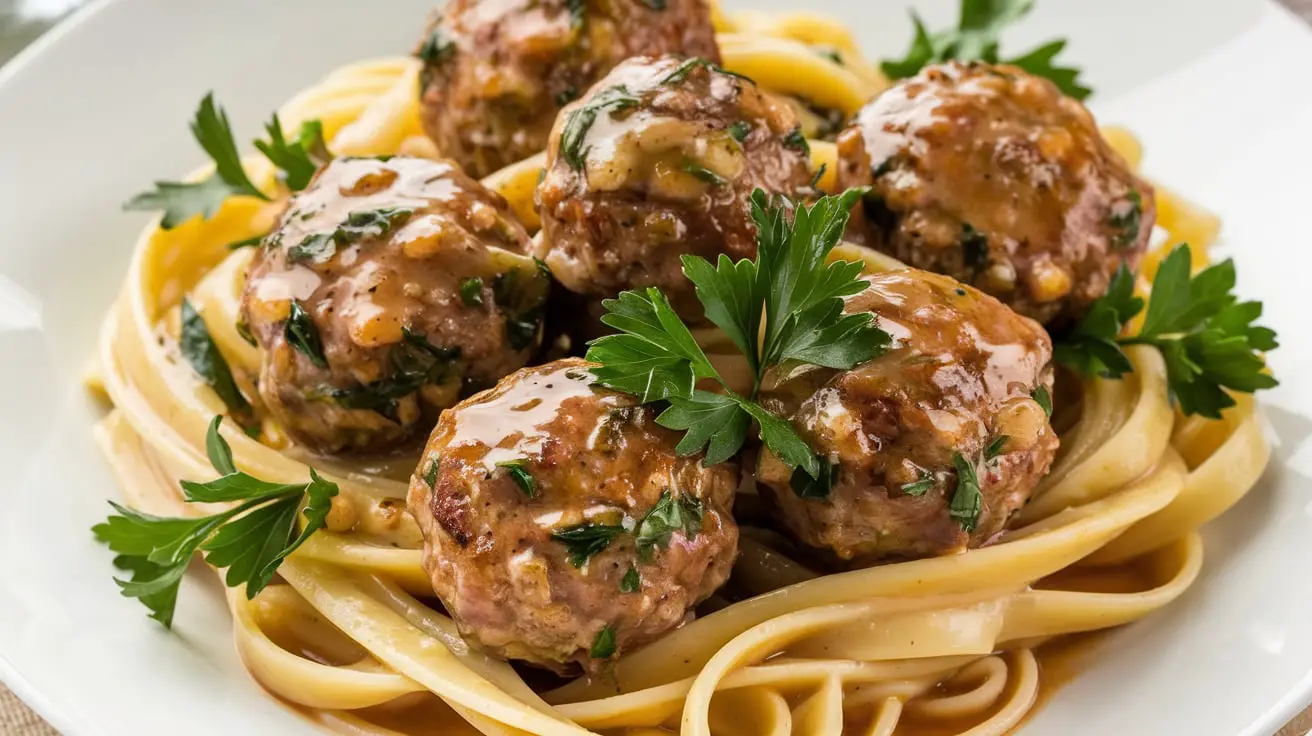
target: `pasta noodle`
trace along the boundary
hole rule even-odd
[[[1059,457],[1033,498],[997,543],[963,553],[820,576],[787,557],[770,535],[746,528],[732,582],[751,596],[705,613],[652,646],[621,656],[606,677],[535,690],[512,667],[465,644],[451,620],[414,597],[432,591],[420,564],[419,532],[410,518],[361,525],[367,534],[317,533],[279,569],[283,580],[249,602],[240,589],[228,593],[238,651],[251,674],[269,691],[344,734],[391,734],[417,727],[451,733],[468,725],[484,734],[686,733],[691,735],[893,733],[910,724],[937,724],[934,731],[1002,735],[1019,724],[1036,701],[1043,677],[1035,649],[1051,637],[1127,624],[1173,602],[1198,576],[1204,550],[1196,528],[1225,511],[1256,483],[1269,454],[1252,397],[1244,396],[1218,421],[1178,417],[1168,400],[1163,359],[1153,348],[1131,348],[1134,373],[1123,380],[1086,381],[1073,425],[1064,429]],[[179,479],[207,477],[204,432],[223,404],[179,362],[175,342],[178,301],[187,292],[246,390],[258,369],[258,355],[234,329],[249,251],[227,251],[225,244],[269,229],[279,205],[235,197],[210,219],[142,233],[123,290],[102,329],[97,376],[114,405],[96,432],[132,507],[167,515],[197,514],[175,491]],[[887,84],[841,25],[811,16],[746,14],[717,17],[726,67],[753,77],[767,89],[850,114]],[[415,94],[418,65],[409,59],[382,59],[345,66],[288,102],[279,113],[286,124],[318,118],[338,155],[433,154],[420,128]],[[315,463],[364,517],[403,502],[413,457],[370,468]],[[265,426],[263,444],[226,425],[222,430],[241,469],[274,482],[304,479],[307,465],[272,426]],[[1217,219],[1159,187],[1158,219],[1168,238],[1144,262],[1149,275],[1169,247],[1187,239],[1201,260],[1218,229]],[[539,225],[531,200],[544,159],[540,154],[487,177],[531,230]],[[899,267],[886,256],[844,243],[833,254],[876,271]],[[1141,157],[1138,142],[1124,130],[1108,129],[1107,138],[1133,166]],[[812,141],[812,157],[832,170],[819,185],[832,188],[833,144]],[[257,185],[269,186],[275,174],[266,161],[251,158],[246,168]],[[816,52],[816,45],[835,51],[842,64]],[[703,340],[714,354],[716,335]]]

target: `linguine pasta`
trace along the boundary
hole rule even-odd
[[[1129,623],[1171,603],[1195,581],[1204,551],[1196,529],[1230,507],[1257,482],[1269,453],[1251,395],[1241,395],[1220,421],[1180,417],[1169,401],[1163,359],[1152,347],[1129,348],[1134,373],[1121,380],[1090,379],[1056,409],[1062,447],[1051,472],[999,540],[964,553],[820,576],[789,556],[789,545],[747,521],[730,585],[735,599],[712,598],[693,620],[653,645],[619,657],[605,677],[544,685],[465,643],[451,620],[424,602],[432,587],[420,564],[422,538],[403,506],[414,458],[315,466],[342,489],[326,530],[314,535],[279,568],[282,580],[249,601],[240,588],[227,591],[238,650],[251,675],[267,690],[331,729],[358,734],[482,732],[486,734],[685,733],[691,736],[777,734],[1008,733],[1034,708],[1044,677],[1035,649],[1055,638]],[[181,501],[176,482],[208,475],[204,433],[223,403],[181,362],[175,343],[180,299],[187,293],[249,394],[259,355],[236,332],[239,296],[251,251],[225,245],[270,229],[281,204],[231,198],[213,218],[142,233],[121,293],[102,329],[97,376],[114,405],[96,432],[131,507],[174,517],[204,511]],[[716,17],[726,68],[752,77],[766,90],[851,114],[887,84],[840,24],[813,16],[745,14]],[[400,58],[360,62],[337,70],[287,103],[278,114],[286,126],[317,118],[338,155],[436,154],[420,127],[415,94],[419,64]],[[266,420],[261,443],[228,424],[222,430],[241,470],[271,481],[294,482],[307,476],[306,459]],[[1144,260],[1141,291],[1165,252],[1187,239],[1201,268],[1219,226],[1216,219],[1160,187],[1158,220],[1166,237]],[[531,200],[543,162],[541,154],[489,176],[484,183],[503,194],[531,231],[539,225]],[[870,271],[897,268],[896,260],[844,244],[834,256],[863,262]],[[1125,130],[1106,129],[1106,138],[1135,167],[1139,145]],[[256,185],[271,186],[275,172],[263,158],[244,162]],[[834,164],[833,144],[812,141],[815,164]],[[734,358],[711,355],[730,377]],[[814,44],[833,49],[841,64],[815,52]],[[714,354],[717,335],[703,334],[703,343]]]

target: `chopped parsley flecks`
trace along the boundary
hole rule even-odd
[[[596,636],[590,648],[590,654],[593,659],[608,659],[614,655],[617,649],[616,632],[609,624],[604,626]]]
[[[655,550],[668,548],[672,534],[681,533],[687,540],[693,540],[701,530],[704,512],[702,502],[695,497],[688,495],[673,496],[669,490],[665,490],[657,502],[637,525],[636,532],[636,541],[639,558],[649,562],[654,556]]]
[[[1053,409],[1051,395],[1047,387],[1042,385],[1037,387],[1031,392],[1031,396],[1036,403],[1037,402],[1047,417],[1051,418]]]
[[[1008,435],[1003,434],[994,438],[986,448],[984,454],[985,460],[992,460],[1003,453],[1007,444],[1010,439]]]
[[[460,294],[462,302],[469,307],[483,306],[484,302],[483,295],[483,280],[477,276],[463,281],[460,288]]]
[[[444,348],[433,345],[423,334],[403,326],[401,343],[392,346],[388,356],[389,371],[387,376],[378,380],[346,388],[328,388],[326,394],[346,408],[376,411],[393,421],[399,421],[398,410],[401,399],[417,391],[424,385],[440,385],[453,377],[452,369],[461,352],[459,347]]]
[[[452,58],[456,50],[456,45],[453,39],[439,26],[435,26],[421,45],[417,53],[418,58],[426,64],[441,64]]]
[[[949,505],[949,515],[958,522],[963,530],[967,532],[973,531],[977,525],[982,508],[982,497],[975,465],[958,453],[954,453],[953,461],[957,474],[957,485]]]
[[[588,150],[585,146],[587,135],[599,115],[605,112],[612,115],[635,106],[639,103],[639,98],[629,92],[625,85],[616,85],[603,89],[595,94],[584,103],[571,111],[564,121],[560,142],[560,155],[574,170],[581,170],[584,165]]]
[[[690,57],[684,61],[669,74],[661,80],[661,84],[670,84],[683,82],[691,71],[698,68],[702,68],[736,77],[750,83],[754,83],[750,78],[738,73],[730,71],[707,59],[700,57]]]
[[[799,497],[807,499],[824,499],[829,496],[837,473],[838,465],[820,457],[819,462],[820,473],[817,477],[813,477],[800,467],[795,468],[790,478],[790,487]]]
[[[981,269],[988,265],[990,253],[987,236],[968,223],[963,223],[961,235],[961,245],[964,264],[970,268]]]
[[[900,485],[900,489],[904,494],[914,496],[921,496],[934,487],[935,483],[933,476],[928,473],[922,472],[921,476],[918,480]]]
[[[427,485],[431,488],[435,488],[437,480],[440,464],[440,456],[435,454],[429,458],[429,461],[423,477]]]
[[[507,474],[525,496],[531,499],[538,497],[538,490],[536,480],[526,467],[529,462],[525,459],[520,459],[498,462],[496,466],[505,470]]]
[[[785,146],[801,151],[804,155],[810,155],[810,149],[809,143],[799,127],[789,132],[784,138],[783,142]]]
[[[631,566],[620,581],[620,591],[624,593],[630,593],[639,592],[641,585],[641,579],[638,570]]]
[[[554,101],[558,107],[563,107],[578,98],[579,92],[577,88],[572,85],[568,85],[555,96]]]
[[[727,181],[718,174],[693,160],[688,159],[684,161],[683,170],[703,182],[713,186],[723,185]]]
[[[553,539],[565,545],[570,563],[577,568],[583,567],[594,556],[605,550],[617,537],[626,531],[622,525],[601,524],[592,522],[584,522],[554,530],[551,535]]]
[[[287,250],[287,259],[292,262],[307,261],[320,264],[328,262],[334,257],[338,249],[367,238],[383,236],[413,214],[414,210],[400,207],[385,207],[372,210],[358,210],[350,213],[345,221],[330,232],[310,235]]]
[[[303,355],[316,367],[323,369],[328,367],[327,361],[318,329],[309,313],[301,305],[298,301],[292,300],[285,328],[285,335],[288,342],[295,350]]]

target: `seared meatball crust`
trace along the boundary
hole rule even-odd
[[[1052,390],[1051,343],[1045,331],[1034,321],[1016,314],[993,298],[946,277],[913,269],[863,277],[870,285],[846,303],[848,313],[871,312],[893,341],[889,352],[848,371],[817,370],[786,382],[766,397],[771,408],[785,414],[819,454],[835,466],[831,490],[826,498],[803,498],[790,487],[790,469],[766,449],[762,453],[758,475],[760,492],[776,509],[778,520],[796,539],[829,557],[855,564],[947,554],[982,545],[999,533],[1047,472],[1059,442],[1041,405],[1031,396],[1037,389]],[[982,507],[972,530],[948,511],[959,484],[956,456],[976,467]]]
[[[432,20],[416,52],[424,64],[421,76],[420,96],[422,124],[443,155],[458,161],[472,175],[481,177],[545,149],[557,112],[623,60],[632,56],[675,53],[719,59],[707,0],[612,0],[572,3],[567,0],[451,0]],[[581,5],[581,15],[571,11],[571,5]]]
[[[430,429],[439,409],[525,365],[539,331],[541,307],[550,279],[523,251],[529,238],[503,199],[460,171],[453,163],[406,157],[338,159],[328,164],[305,190],[293,196],[279,224],[254,256],[241,298],[241,320],[260,351],[259,395],[268,411],[295,441],[319,453],[381,452],[395,448],[415,432]]]
[[[631,397],[592,385],[589,364],[573,358],[515,372],[496,386],[444,412],[409,487],[409,507],[425,537],[423,563],[436,592],[466,637],[503,658],[525,660],[566,674],[578,665],[596,674],[608,658],[651,641],[683,623],[693,608],[726,581],[735,556],[738,532],[730,511],[740,472],[733,462],[703,468],[700,456],[680,457],[675,452],[678,434],[654,424],[655,412]],[[600,528],[605,539],[592,556],[579,559],[580,543],[562,540],[584,528],[584,535]],[[605,646],[606,632],[613,635],[613,653]]]
[[[838,138],[839,187],[871,186],[871,191],[853,216],[849,237],[890,254],[915,267],[950,275],[993,295],[1022,314],[1056,328],[1076,321],[1105,290],[1121,263],[1133,268],[1145,249],[1156,217],[1153,191],[1104,140],[1088,110],[1049,81],[1012,66],[951,62],[931,67],[895,85],[867,104]]]
[[[680,258],[689,253],[715,260],[721,253],[736,259],[756,256],[756,228],[751,216],[751,195],[755,189],[796,198],[814,193],[807,145],[792,108],[758,89],[752,82],[700,60],[668,57],[630,59],[617,67],[578,101],[564,108],[552,134],[545,177],[536,192],[544,225],[535,250],[566,289],[595,298],[611,298],[622,290],[658,286],[686,318],[700,314],[691,285],[682,274]]]

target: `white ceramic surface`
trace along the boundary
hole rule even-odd
[[[10,480],[0,486],[0,677],[66,734],[287,734],[313,731],[310,725],[269,699],[243,674],[230,642],[228,617],[211,575],[188,577],[172,635],[147,619],[138,603],[117,596],[108,555],[87,532],[117,492],[89,437],[98,409],[78,386],[102,317],[114,294],[143,216],[120,214],[118,204],[154,179],[182,173],[201,162],[185,123],[203,91],[214,89],[247,135],[285,98],[342,62],[409,50],[428,9],[429,0],[115,0],[95,3],[0,72],[0,463]],[[1225,216],[1224,245],[1239,263],[1240,291],[1266,300],[1268,320],[1285,342],[1270,363],[1285,385],[1263,397],[1277,445],[1272,466],[1256,491],[1206,531],[1207,565],[1197,585],[1171,609],[1111,635],[1086,673],[1065,688],[1025,728],[1027,734],[1269,734],[1312,699],[1312,492],[1312,349],[1308,323],[1308,211],[1312,206],[1312,31],[1266,0],[1043,0],[1032,18],[1007,39],[1014,49],[1061,34],[1072,37],[1066,58],[1086,67],[1100,120],[1130,125],[1146,142],[1146,172]],[[902,0],[793,2],[847,17],[873,57],[902,52],[910,33]],[[919,3],[935,26],[952,18],[954,1]],[[760,0],[754,7],[785,10],[785,0]]]

